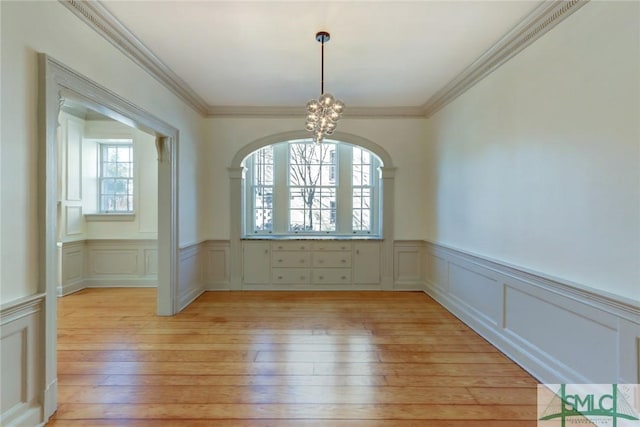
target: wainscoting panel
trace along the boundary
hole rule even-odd
[[[426,241],[425,268],[426,292],[542,382],[551,383],[638,383],[640,379],[640,305],[629,300],[617,299],[574,285],[558,281],[540,274],[432,243]]]
[[[82,206],[65,206],[65,232],[67,236],[75,236],[79,235],[83,233],[83,226],[84,222],[82,210]]]
[[[208,241],[204,243],[204,257],[205,263],[204,268],[206,290],[228,289],[230,285],[229,258],[230,245],[229,241]]]
[[[425,251],[425,263],[424,274],[426,283],[429,283],[441,288],[441,289],[446,290],[449,283],[449,265],[447,261],[443,259]]]
[[[43,381],[42,360],[43,327],[42,316],[44,300],[44,294],[39,294],[3,305],[0,309],[0,354],[2,379],[1,384],[1,399],[0,426],[33,426],[41,423],[42,411],[39,395]]]
[[[185,309],[189,304],[205,291],[202,271],[203,269],[202,265],[204,243],[198,243],[179,249],[179,293],[178,298],[179,310]]]
[[[394,289],[405,290],[422,289],[424,285],[423,271],[423,267],[422,263],[424,250],[424,242],[420,241],[402,240],[394,241]]]
[[[73,242],[66,242],[62,244],[61,253],[61,280],[58,286],[58,295],[64,295],[75,292],[85,287],[84,281],[85,275],[85,242],[82,240]]]
[[[139,269],[140,261],[137,250],[133,249],[100,249],[93,247],[88,250],[89,266],[88,275],[96,277],[105,276],[131,276],[136,274]]]
[[[499,301],[498,299],[500,292],[498,281],[494,278],[483,275],[478,269],[468,265],[451,264],[449,270],[449,292],[451,296],[456,298],[470,309],[475,311],[477,315],[483,317],[494,326],[498,324],[500,312]]]
[[[147,266],[157,269],[157,261],[150,263],[150,258],[157,253],[157,244],[155,240],[87,240],[87,271],[85,281],[86,287],[147,287],[156,286],[157,282],[156,276],[148,271]]]
[[[61,256],[61,282],[58,287],[58,295],[65,295],[89,287],[153,287],[157,285],[157,273],[158,269],[157,252],[157,244],[155,240],[129,240],[85,240],[62,243]]]
[[[157,277],[158,271],[158,260],[157,249],[143,249],[144,257],[144,276]]]
[[[617,377],[617,344],[616,317],[587,306],[574,307],[575,303],[562,296],[557,296],[551,301],[537,289],[531,289],[531,294],[520,285],[520,289],[505,285],[505,330],[529,347],[537,347],[546,351],[546,356],[564,365],[563,371],[572,372],[572,376],[579,376],[581,372],[589,372],[593,369],[591,365],[595,359],[599,361],[598,372],[605,379]]]

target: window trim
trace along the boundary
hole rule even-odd
[[[96,179],[97,189],[96,193],[97,201],[96,206],[97,212],[91,214],[85,215],[88,221],[98,221],[102,220],[121,221],[132,221],[131,217],[135,217],[136,195],[136,180],[135,153],[134,144],[132,139],[101,139],[96,141],[97,145],[97,175]],[[102,183],[104,179],[108,179],[113,177],[105,177],[103,174],[104,160],[103,162],[104,149],[107,147],[115,147],[117,146],[126,146],[130,148],[131,153],[130,158],[131,176],[126,178],[122,177],[116,177],[119,179],[126,179],[131,182],[133,189],[130,194],[131,198],[131,210],[120,210],[110,211],[102,210]]]

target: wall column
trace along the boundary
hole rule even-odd
[[[234,290],[240,290],[242,286],[242,244],[241,240],[242,232],[242,222],[243,214],[242,210],[244,193],[243,184],[245,167],[229,167],[228,171],[230,182],[230,207],[231,211],[230,238],[230,287]]]
[[[383,289],[388,290],[393,290],[394,278],[394,197],[395,167],[381,167],[380,170],[382,181],[382,198],[383,204],[381,208],[381,223],[383,228],[382,237],[383,237],[381,259],[381,284]]]

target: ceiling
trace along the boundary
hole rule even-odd
[[[541,1],[318,1],[189,1],[183,0],[147,1],[103,1],[102,5],[210,108],[241,107],[298,107],[320,94],[320,44],[314,38],[318,30],[330,31],[332,39],[325,46],[325,89],[344,101],[347,107],[422,107],[437,93],[540,5]]]

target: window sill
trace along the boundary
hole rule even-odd
[[[130,222],[135,220],[135,213],[99,213],[95,214],[85,214],[84,216],[86,221],[91,222],[115,222],[117,221]]]
[[[316,235],[253,235],[243,236],[240,240],[365,240],[380,241],[384,239],[380,236],[368,235],[361,235],[357,234],[355,235],[330,235],[326,236],[320,235],[314,236]]]

